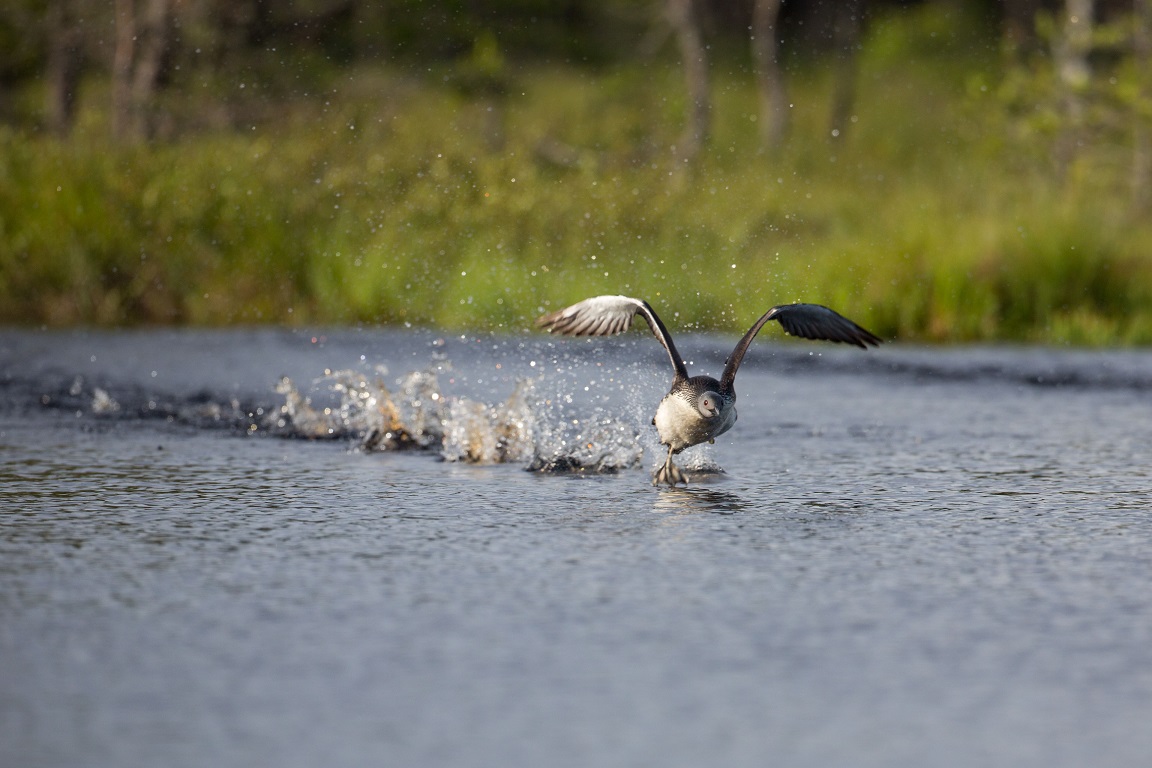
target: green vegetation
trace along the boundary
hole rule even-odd
[[[829,304],[884,336],[910,340],[1018,340],[1084,344],[1152,344],[1152,217],[1131,207],[1122,144],[1088,146],[1064,169],[1049,162],[1051,138],[1014,121],[999,94],[1000,54],[940,21],[941,10],[882,19],[872,27],[860,64],[855,124],[835,141],[827,136],[831,75],[813,62],[791,84],[794,126],[792,142],[777,154],[759,151],[754,82],[743,66],[713,65],[715,131],[706,153],[691,167],[677,167],[672,150],[684,115],[681,74],[673,62],[596,71],[550,66],[512,73],[502,91],[443,84],[451,72],[426,72],[422,79],[377,67],[337,71],[317,96],[295,98],[242,130],[208,130],[149,145],[111,145],[102,95],[87,92],[76,131],[66,140],[9,129],[0,132],[0,322],[30,324],[410,323],[456,329],[524,330],[540,311],[601,292],[641,295],[666,311],[673,326],[739,332],[770,304],[799,300]]]

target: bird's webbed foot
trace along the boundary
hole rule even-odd
[[[653,473],[652,482],[654,486],[665,484],[674,487],[678,484],[688,485],[687,476],[671,460],[670,456],[668,461]]]

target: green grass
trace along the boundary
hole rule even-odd
[[[707,152],[689,169],[676,164],[671,151],[683,115],[680,71],[662,63],[599,72],[557,68],[515,72],[505,98],[495,103],[379,68],[344,72],[327,95],[286,102],[270,118],[232,130],[205,130],[144,147],[110,145],[100,98],[88,98],[80,127],[67,142],[10,129],[0,134],[0,322],[51,325],[198,324],[415,324],[457,329],[524,330],[540,311],[605,291],[643,296],[659,308],[671,326],[739,332],[774,302],[811,301],[831,305],[886,337],[934,341],[1007,340],[1086,344],[1152,343],[1152,217],[1128,209],[1124,174],[1087,151],[1070,173],[1057,178],[1034,140],[1011,135],[995,91],[996,52],[959,53],[938,17],[877,23],[863,54],[855,124],[837,141],[828,140],[829,75],[817,67],[806,67],[792,84],[794,139],[776,155],[758,149],[754,84],[738,66],[714,67],[715,133]],[[924,30],[941,35],[941,46],[924,46]]]

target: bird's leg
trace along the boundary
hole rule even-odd
[[[653,485],[658,485],[665,483],[673,487],[681,483],[687,485],[687,478],[683,472],[673,463],[673,450],[670,446],[665,464],[656,470],[653,475]]]

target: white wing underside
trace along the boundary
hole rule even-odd
[[[607,336],[622,333],[630,328],[634,317],[639,314],[644,317],[654,335],[666,350],[676,375],[687,379],[686,368],[676,349],[669,333],[652,308],[642,300],[620,295],[602,295],[583,300],[566,308],[539,318],[538,325],[551,331],[571,336]]]
[[[541,325],[555,332],[573,336],[606,336],[621,333],[629,329],[636,314],[645,312],[643,302],[626,296],[610,296],[606,295],[586,299],[557,312],[548,315],[541,319]]]

